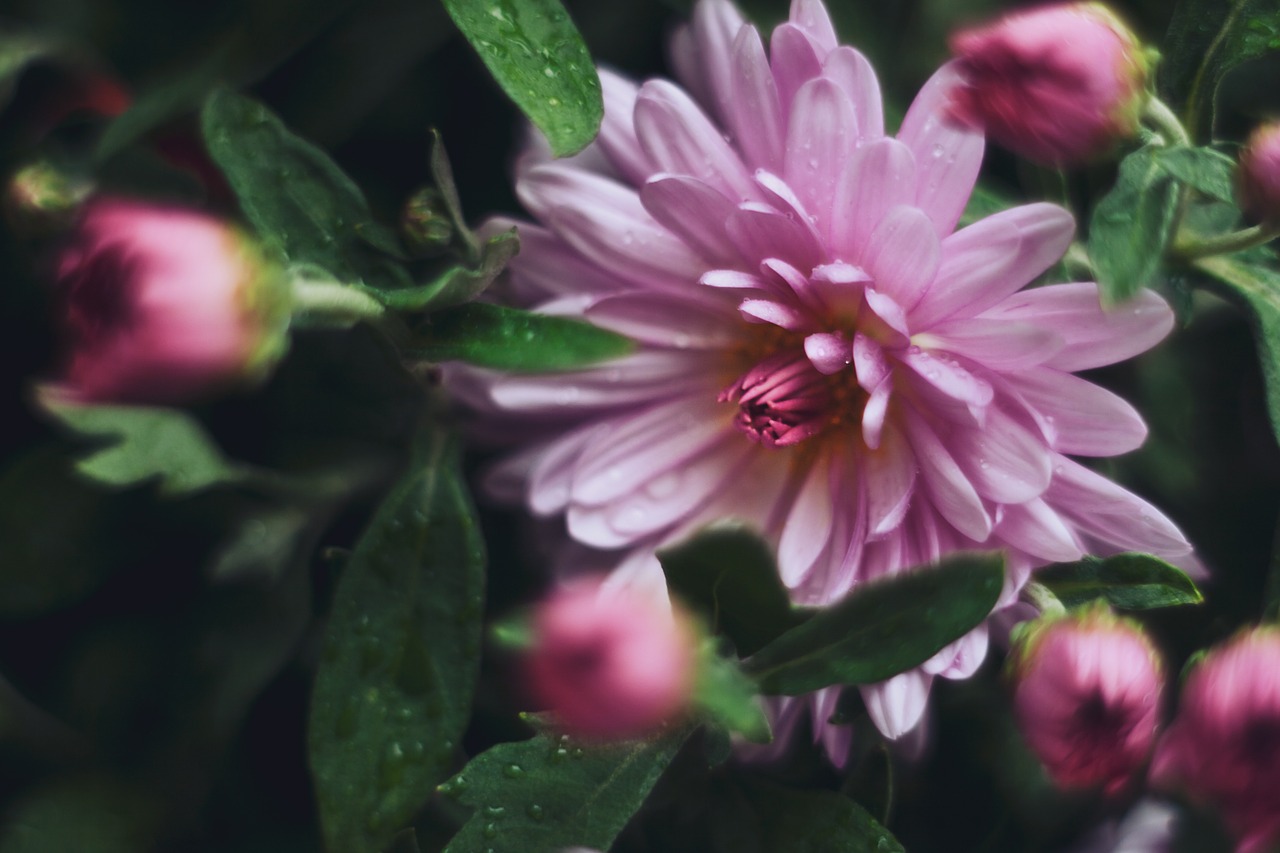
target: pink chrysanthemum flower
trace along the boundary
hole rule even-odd
[[[497,471],[491,485],[543,516],[565,516],[570,537],[595,549],[621,549],[620,570],[660,586],[654,550],[724,516],[749,521],[777,546],[779,571],[797,603],[821,606],[859,584],[961,549],[1004,547],[1009,555],[1006,606],[1036,565],[1129,548],[1174,557],[1190,551],[1178,529],[1150,505],[1067,457],[1123,454],[1143,442],[1146,427],[1128,403],[1071,373],[1124,359],[1151,347],[1172,328],[1172,312],[1151,292],[1110,313],[1102,311],[1093,282],[1021,290],[1062,256],[1074,233],[1071,214],[1047,203],[1018,207],[956,231],[984,154],[982,136],[945,120],[957,73],[947,65],[924,86],[895,137],[885,136],[878,82],[866,58],[837,40],[820,0],[796,0],[767,49],[729,0],[702,0],[672,46],[683,88],[661,79],[638,85],[603,70],[606,114],[598,141],[574,159],[550,162],[535,144],[518,165],[517,193],[539,224],[517,223],[523,244],[511,276],[515,295],[538,310],[584,318],[639,341],[637,353],[586,370],[525,376],[459,367],[451,378],[457,395],[481,411],[515,417],[531,445]],[[933,677],[968,677],[986,656],[987,630],[981,627],[922,667],[862,692],[878,728],[895,738],[917,727]]]

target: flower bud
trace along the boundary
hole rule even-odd
[[[70,343],[62,390],[84,402],[179,403],[202,397],[234,383],[261,377],[285,350],[289,310],[288,288],[281,269],[266,260],[250,238],[228,223],[197,212],[115,199],[103,199],[88,203],[74,238],[59,258],[58,281],[64,300],[63,320]]]
[[[1101,787],[1108,795],[1121,791],[1147,759],[1155,739],[1163,684],[1162,668],[1158,655],[1138,624],[1115,616],[1104,605],[1056,617],[1047,617],[1021,630],[1010,663],[1015,683],[1013,704],[1016,720],[1026,739],[1054,782],[1063,787]]]
[[[1280,628],[1266,627],[1246,631],[1212,650],[1191,669],[1184,682],[1177,716],[1158,746],[1152,769],[1153,784],[1166,789],[1183,789],[1193,800],[1216,808],[1239,840],[1238,853],[1259,853],[1280,842]]]
[[[1274,121],[1258,126],[1250,136],[1240,155],[1236,172],[1237,196],[1243,211],[1252,219],[1272,224],[1280,223],[1280,121]]]
[[[958,87],[950,107],[952,118],[983,130],[992,139],[1021,156],[1045,165],[1067,165],[1086,161],[1107,152],[1117,141],[1135,136],[1146,97],[1145,88],[1151,60],[1134,35],[1104,6],[1097,3],[1068,3],[1013,13],[987,26],[958,32],[949,42],[967,85]]]
[[[624,589],[607,590],[598,581],[582,581],[558,590],[536,610],[533,620],[533,644],[527,659],[529,683],[534,696],[553,711],[560,726],[576,735],[606,739],[621,739],[647,734],[687,708],[694,690],[697,640],[687,616],[647,596]]]

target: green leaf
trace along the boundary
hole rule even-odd
[[[748,741],[767,744],[772,738],[769,721],[757,699],[756,683],[742,672],[737,661],[719,656],[714,639],[708,639],[701,650],[694,701],[699,708],[729,731],[742,734]]]
[[[251,469],[227,459],[197,420],[181,410],[139,406],[78,404],[44,393],[39,404],[73,432],[100,445],[80,459],[76,467],[81,474],[113,487],[131,487],[154,481],[161,495],[170,497],[193,493],[218,485],[243,481],[251,475]]]
[[[1206,138],[1211,130],[1219,85],[1229,70],[1244,62],[1280,50],[1280,7],[1272,0],[1181,0],[1175,9],[1163,46],[1165,55],[1160,65],[1161,89],[1175,102],[1183,102],[1182,119],[1196,138]]]
[[[752,835],[759,840],[758,851],[786,851],[790,853],[905,853],[902,845],[864,809],[848,797],[833,791],[792,789],[759,778],[743,777],[736,781],[750,807],[740,818],[751,822]]]
[[[481,252],[478,267],[474,269],[458,266],[449,269],[432,282],[425,285],[390,291],[371,291],[372,295],[389,308],[401,311],[414,312],[428,309],[437,310],[469,302],[489,287],[519,250],[519,240],[514,229],[488,239]]]
[[[454,233],[462,239],[465,258],[470,265],[475,266],[480,258],[480,246],[476,235],[468,228],[446,150],[439,132],[432,129],[432,146],[430,156],[430,167],[434,183],[441,196],[452,224]]]
[[[1209,276],[1219,292],[1246,308],[1253,320],[1254,332],[1266,386],[1269,413],[1274,436],[1280,441],[1280,272],[1268,267],[1246,262],[1231,256],[1215,256],[1198,259],[1195,263],[1196,268]]]
[[[689,728],[680,728],[645,741],[577,746],[566,737],[540,734],[527,741],[499,744],[476,757],[458,774],[439,788],[441,792],[476,810],[447,847],[444,853],[560,853],[565,848],[580,845],[605,851],[635,813],[691,732]]]
[[[494,0],[485,3],[472,0],[443,0],[447,11],[501,86],[523,112],[546,136],[556,157],[578,152],[596,136],[603,116],[603,103],[599,79],[592,59],[582,39],[559,0]]]
[[[1172,233],[1172,227],[1179,196],[1178,184],[1162,166],[1154,148],[1146,147],[1131,154],[1122,161],[1115,186],[1095,207],[1089,225],[1088,251],[1093,264],[1104,303],[1114,305],[1133,297],[1156,277]]]
[[[715,632],[724,634],[734,643],[739,655],[750,656],[779,635],[802,622],[805,616],[792,608],[788,592],[781,582],[771,550],[759,536],[747,528],[734,525],[721,525],[704,531],[686,541],[658,553],[670,590],[703,616]]]
[[[627,338],[576,319],[538,314],[485,303],[469,303],[432,314],[418,330],[415,341],[406,351],[413,356],[432,361],[459,360],[484,367],[524,372],[536,372],[575,369],[630,354],[635,345]]]
[[[470,501],[458,471],[456,454],[442,433],[423,436],[407,477],[398,484],[379,509],[341,572],[326,633],[323,656],[313,689],[309,727],[310,759],[327,849],[333,853],[374,853],[382,850],[424,804],[436,784],[446,776],[469,717],[479,664],[484,576],[482,540]]]
[[[841,602],[816,612],[808,621],[783,634],[745,662],[746,672],[756,678],[765,694],[797,695],[835,684],[856,685],[883,681],[918,665],[983,622],[999,597],[1003,581],[1003,557],[997,553],[960,553],[936,564],[859,586]]]
[[[1103,559],[1088,557],[1078,562],[1052,565],[1036,571],[1035,580],[1047,588],[1069,609],[1102,597],[1116,609],[1137,610],[1201,603],[1204,599],[1192,579],[1181,570],[1152,555],[1137,553],[1123,553]]]
[[[202,126],[206,147],[234,190],[243,211],[262,239],[292,263],[317,266],[345,283],[387,289],[411,285],[408,273],[391,255],[398,243],[394,235],[374,220],[366,200],[359,188],[322,150],[289,132],[275,115],[254,100],[222,89],[208,97],[202,112]]]
[[[1213,148],[1179,146],[1160,150],[1156,156],[1160,164],[1170,175],[1207,196],[1228,203],[1234,203],[1233,177],[1235,168],[1235,161]]]

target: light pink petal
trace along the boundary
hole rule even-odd
[[[1084,550],[1070,528],[1056,512],[1042,499],[1037,498],[1026,503],[1004,507],[1003,515],[994,530],[996,536],[1033,557],[1046,562],[1068,562],[1081,559],[1084,555]]]
[[[645,343],[682,349],[717,349],[732,345],[739,338],[736,325],[719,300],[697,298],[704,291],[693,290],[686,294],[664,293],[630,293],[607,296],[596,300],[581,313],[594,324],[611,330]]]
[[[859,138],[866,140],[875,140],[884,136],[884,127],[882,97],[877,77],[869,61],[853,47],[839,46],[826,56],[823,66],[823,74],[834,81],[843,89],[853,105],[857,119]]]
[[[502,218],[498,218],[485,223],[477,232],[488,238],[516,226],[523,251],[514,258],[509,267],[514,291],[523,302],[531,304],[547,299],[576,293],[599,294],[615,292],[625,284],[597,265],[588,262],[550,230],[537,225]]]
[[[772,289],[765,280],[753,274],[736,270],[722,269],[708,271],[699,277],[699,284],[718,289],[758,290],[768,291]]]
[[[828,466],[817,461],[810,467],[792,503],[791,510],[783,527],[778,547],[778,570],[783,583],[792,589],[802,582],[826,546],[832,532],[833,510],[830,480]]]
[[[729,218],[728,233],[746,263],[754,265],[771,258],[783,260],[798,269],[807,270],[824,260],[822,247],[808,230],[788,216],[754,205],[743,205]]]
[[[753,26],[744,26],[739,32],[733,47],[735,70],[732,80],[733,96],[729,106],[728,119],[739,148],[750,166],[772,170],[777,170],[781,164],[785,135],[785,126],[774,78],[758,31]]]
[[[864,407],[861,426],[864,440],[868,447],[874,450],[880,447],[882,429],[885,425],[888,407],[893,388],[893,378],[891,374],[886,374],[872,390]]]
[[[640,199],[645,209],[660,223],[676,234],[691,248],[709,263],[719,266],[730,266],[737,261],[739,255],[725,232],[726,223],[737,207],[723,193],[699,179],[686,176],[658,175],[644,183],[640,191]]]
[[[852,349],[853,361],[859,384],[864,390],[871,392],[878,386],[890,371],[883,351],[879,344],[858,332],[854,338]]]
[[[575,465],[585,447],[589,445],[600,432],[609,428],[609,424],[592,424],[572,431],[558,439],[538,447],[539,457],[530,470],[527,489],[530,509],[536,514],[544,517],[560,513],[566,508],[569,502]]]
[[[755,181],[764,192],[765,200],[781,213],[809,231],[815,244],[821,245],[823,240],[813,221],[813,217],[800,199],[785,180],[763,169],[756,172]]]
[[[1007,210],[981,220],[942,241],[942,261],[933,286],[911,311],[912,328],[923,330],[952,317],[973,317],[996,305],[1029,283],[1062,257],[1074,234],[1074,221],[1070,213],[1056,205],[1037,203]]]
[[[833,25],[822,0],[792,0],[789,16],[789,21],[802,29],[813,41],[816,46],[824,53],[833,50],[837,45],[837,38]]]
[[[994,392],[990,384],[972,373],[956,361],[944,355],[935,355],[913,346],[898,355],[899,360],[931,386],[951,398],[968,406],[985,406],[993,400]]]
[[[746,23],[736,6],[729,0],[708,0],[697,4],[693,10],[689,37],[681,43],[673,41],[671,49],[673,64],[680,72],[681,81],[717,116],[723,119],[728,115],[733,94],[732,79],[734,73],[733,46],[735,38]],[[680,55],[686,51],[693,59]]]
[[[984,623],[943,649],[921,667],[926,673],[956,680],[966,679],[974,675],[985,660],[989,644],[989,632],[986,624]]]
[[[867,288],[863,291],[867,306],[886,326],[901,336],[898,340],[887,340],[885,345],[892,346],[896,344],[901,345],[910,335],[905,313],[897,301],[887,294],[873,288]]]
[[[813,709],[812,724],[815,742],[821,744],[833,766],[838,770],[842,770],[848,762],[853,735],[853,727],[847,724],[837,725],[829,722],[837,710],[842,686],[836,685],[816,692],[810,698]]]
[[[757,197],[750,173],[720,131],[685,92],[673,84],[653,79],[642,86],[637,97],[634,117],[636,133],[640,144],[657,170],[699,178],[736,202]]]
[[[798,330],[805,325],[804,316],[792,306],[771,300],[761,299],[746,299],[740,304],[739,311],[748,322],[758,322],[772,324],[788,330]]]
[[[854,153],[839,175],[827,237],[837,258],[865,267],[863,258],[870,248],[872,234],[892,208],[912,202],[915,179],[915,160],[908,148],[896,140],[880,139],[862,145]]]
[[[970,318],[964,320],[947,322],[934,327],[927,335],[929,348],[944,350],[976,361],[989,368],[1002,371],[1024,370],[1043,363],[1062,349],[1064,345],[1062,338],[1051,329],[1032,324],[979,318]]]
[[[811,279],[791,264],[776,258],[768,258],[760,264],[761,275],[775,281],[780,293],[794,294],[804,306],[820,311],[826,310],[822,294],[814,287]]]
[[[1077,530],[1118,550],[1134,550],[1152,553],[1164,557],[1176,557],[1190,553],[1191,547],[1173,522],[1144,500],[1066,457],[1057,456],[1054,466],[1054,479],[1045,499],[1063,516],[1073,522]]]
[[[611,502],[642,487],[653,478],[668,469],[681,467],[691,458],[704,452],[732,432],[726,415],[728,407],[718,407],[703,397],[681,397],[629,416],[615,418],[595,434],[590,444],[583,448],[573,474],[571,498],[576,503],[595,505]]]
[[[734,430],[725,430],[720,441],[680,466],[663,468],[613,502],[595,506],[573,503],[566,517],[570,534],[580,541],[596,547],[613,548],[626,546],[658,533],[681,521],[738,476],[747,460],[758,449]]]
[[[901,204],[891,209],[872,233],[869,244],[863,253],[861,265],[873,276],[876,290],[889,295],[899,305],[909,310],[932,284],[939,267],[940,247],[931,223],[919,209]]]
[[[917,169],[917,187],[915,202],[934,223],[939,238],[949,235],[960,218],[975,184],[983,157],[984,141],[982,134],[948,119],[947,106],[955,87],[964,84],[953,61],[941,67],[921,89],[905,116],[898,136],[911,150],[915,157]]]
[[[1131,300],[1108,311],[1100,306],[1096,283],[1073,283],[1038,288],[1010,296],[984,316],[1029,322],[1055,329],[1066,341],[1064,349],[1047,362],[1047,366],[1070,372],[1106,365],[1127,359],[1152,347],[1166,336],[1173,327],[1174,316],[1166,302],[1152,291],[1145,290]]]
[[[667,350],[663,351],[644,351],[585,370],[541,375],[494,374],[488,388],[488,398],[503,409],[534,413],[556,413],[565,415],[586,411],[606,409],[668,399],[674,395],[708,393],[713,398],[719,390],[709,387],[704,355],[690,352]]]
[[[783,23],[773,30],[769,46],[771,68],[775,79],[782,115],[790,115],[792,101],[797,91],[807,82],[822,75],[822,62],[817,45],[803,29],[792,23]]]
[[[902,524],[915,489],[917,467],[915,459],[905,438],[896,427],[888,424],[881,434],[881,441],[878,449],[865,453],[861,458],[864,469],[862,475],[867,491],[867,511],[869,536],[874,539],[883,538]]]
[[[1042,495],[1049,486],[1052,475],[1052,454],[1037,430],[1033,431],[1008,414],[999,405],[988,408],[985,425],[981,429],[957,427],[948,444],[958,464],[981,495],[1000,503],[1022,503]]]
[[[636,136],[633,117],[638,88],[634,82],[608,69],[600,68],[599,72],[605,107],[604,119],[596,142],[607,158],[621,176],[631,184],[639,186],[653,170],[647,156],[641,148]]]
[[[851,343],[841,335],[833,333],[815,333],[807,336],[804,341],[805,353],[812,365],[822,374],[831,375],[843,370],[852,362]]]
[[[796,94],[792,104],[785,146],[785,160],[784,175],[788,184],[796,191],[805,207],[822,222],[830,222],[834,189],[832,176],[839,174],[853,152],[858,136],[857,122],[852,105],[843,91],[830,79],[819,77],[804,84]]]
[[[987,541],[992,528],[992,522],[977,492],[931,427],[918,415],[904,419],[911,445],[919,464],[922,477],[933,506],[944,519],[962,534],[979,543]]]
[[[877,729],[889,739],[894,740],[902,737],[915,728],[922,719],[927,703],[932,677],[917,668],[903,673],[879,684],[860,686],[860,690],[869,716]]]
[[[670,232],[654,221],[643,208],[636,192],[608,179],[555,164],[533,168],[517,183],[517,192],[523,204],[557,233],[567,243],[589,260],[611,271],[620,278],[642,288],[682,287],[697,280],[706,263]]]
[[[1147,428],[1138,412],[1128,403],[1113,393],[1081,378],[1049,369],[1036,369],[1007,377],[1018,393],[1052,427],[1053,449],[1066,454],[1101,457],[1118,455],[1137,449],[1146,438]]]

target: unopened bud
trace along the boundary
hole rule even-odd
[[[434,188],[424,187],[417,191],[406,201],[402,215],[402,228],[406,242],[415,253],[423,255],[438,253],[449,247],[454,235],[454,226],[442,194]]]
[[[1240,155],[1236,174],[1237,196],[1243,211],[1252,219],[1273,224],[1280,223],[1280,121],[1274,121],[1258,126],[1250,136]]]

